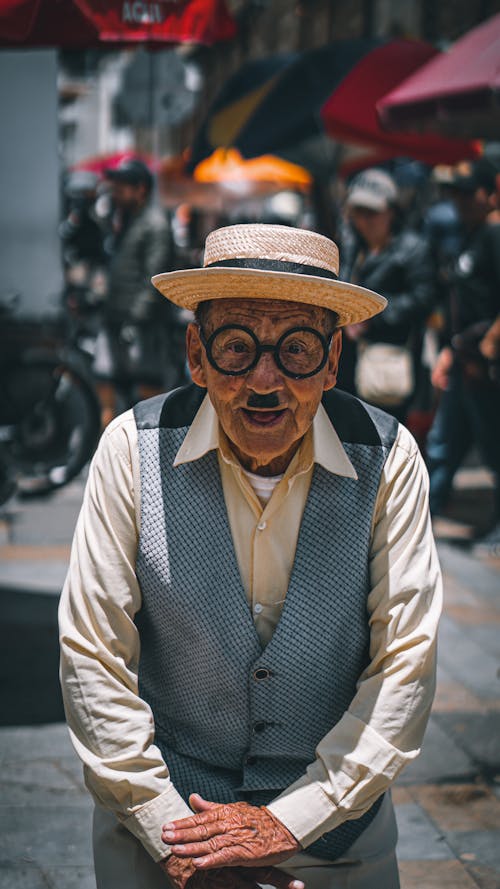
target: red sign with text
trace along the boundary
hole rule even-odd
[[[4,46],[15,45],[39,46],[44,45],[76,47],[95,46],[102,42],[117,43],[179,43],[190,42],[208,45],[232,38],[236,32],[236,24],[227,7],[225,0],[0,0],[0,44]]]

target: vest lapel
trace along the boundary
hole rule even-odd
[[[333,475],[319,466],[315,466],[308,497],[298,538],[295,558],[288,589],[280,619],[270,640],[263,653],[265,657],[279,656],[282,649],[290,646],[291,639],[299,639],[303,627],[315,621],[311,611],[323,616],[326,610],[342,609],[343,590],[353,586],[354,577],[349,574],[349,570],[361,575],[363,586],[366,581],[368,564],[352,566],[342,558],[341,551],[347,550],[350,530],[355,528],[356,521],[351,521],[349,503],[355,506],[357,497],[350,498],[348,492],[356,489],[358,481]],[[339,511],[339,502],[343,508]]]
[[[170,530],[170,561],[175,560],[177,546],[203,559],[204,588],[208,590],[220,588],[224,584],[223,597],[227,605],[220,613],[220,635],[227,640],[234,638],[236,624],[240,638],[243,633],[256,659],[261,654],[261,646],[242,583],[227,515],[216,452],[211,451],[198,461],[177,466],[169,476],[168,485],[179,486],[180,496],[176,498],[177,504],[189,503],[188,509],[177,508]],[[196,595],[196,585],[186,583],[186,595]],[[201,603],[193,601],[193,605],[199,614]],[[170,498],[167,490],[163,501],[168,505]]]

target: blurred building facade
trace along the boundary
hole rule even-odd
[[[369,37],[407,37],[427,40],[443,48],[479,23],[500,10],[500,0],[482,0],[475,4],[461,0],[451,0],[438,4],[431,0],[318,0],[228,0],[237,24],[237,34],[233,40],[208,47],[186,44],[149,53],[145,50],[116,50],[60,53],[61,153],[65,164],[73,164],[92,154],[110,153],[133,149],[159,155],[179,153],[190,144],[208,106],[223,82],[246,61],[279,52],[294,52],[323,45],[333,40]],[[141,79],[137,71],[135,100],[131,99],[130,70],[138,66],[134,58],[138,52],[144,57],[146,73]]]

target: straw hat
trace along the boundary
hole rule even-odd
[[[339,326],[365,320],[382,311],[388,303],[384,297],[364,288],[338,279],[339,258],[338,249],[333,241],[314,232],[278,225],[254,224],[240,224],[217,229],[210,233],[206,240],[203,268],[176,271],[155,275],[152,279],[154,286],[174,304],[193,311],[201,301],[229,298],[272,299],[297,302],[328,308],[339,315]]]

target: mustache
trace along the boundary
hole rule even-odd
[[[279,407],[279,395],[275,392],[265,394],[251,393],[248,398],[247,403],[247,409],[264,409],[269,408],[271,409]]]

